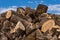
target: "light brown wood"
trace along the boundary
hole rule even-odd
[[[26,27],[26,34],[27,34],[33,30],[34,28],[32,23],[31,22],[27,22],[28,24]]]
[[[7,10],[6,17],[7,19],[11,17],[12,13],[12,11],[10,9],[8,12]]]
[[[57,29],[58,32],[60,32],[60,29]]]
[[[22,15],[26,14],[25,13],[26,12],[22,9],[18,10],[22,13],[23,13]]]
[[[32,33],[26,37],[25,38],[24,40],[35,40],[35,32]]]
[[[19,21],[18,21],[14,29],[13,29],[9,32],[12,33],[16,32],[17,29],[25,30],[25,28],[23,24]]]
[[[60,26],[56,25],[54,26],[53,27],[53,28],[57,28],[60,29]]]
[[[25,14],[25,9],[21,7],[17,8],[17,10],[18,14],[22,14],[24,17],[26,13]]]
[[[60,35],[58,37],[60,40]]]
[[[39,29],[37,29],[36,32],[36,39],[39,40],[37,39],[42,39],[42,35],[43,35]]]
[[[43,32],[47,32],[45,31],[52,29],[55,24],[54,20],[50,20],[46,21],[45,23],[43,23],[41,31]]]
[[[44,13],[40,15],[51,19],[51,16],[46,13]]]

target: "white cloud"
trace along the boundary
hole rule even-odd
[[[12,7],[4,8],[0,8],[0,13],[1,13],[5,12],[9,10],[13,10],[16,11],[17,6],[10,6]]]
[[[5,12],[9,10],[14,10],[15,12],[18,6],[11,6],[7,8],[0,8],[0,14]],[[19,6],[24,8],[26,7],[24,6]]]
[[[56,13],[54,14],[60,15],[60,13]]]
[[[40,4],[38,3],[42,4],[44,1],[45,0],[40,0],[38,1],[29,1],[26,3],[30,3],[33,4],[31,3]]]
[[[48,6],[49,8],[49,10],[53,10],[60,11],[60,4],[58,5],[52,5]]]
[[[55,4],[57,5],[49,5],[48,8],[48,12],[50,12],[56,14],[60,14],[60,4]]]
[[[57,5],[49,5],[48,8],[48,13],[59,14],[60,14],[60,4],[55,4]],[[7,12],[5,11],[12,10],[16,11],[16,10],[18,6],[10,6],[11,7],[5,8],[0,8],[0,13]],[[25,7],[25,6],[19,6],[20,7],[26,8]]]

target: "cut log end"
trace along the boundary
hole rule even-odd
[[[18,14],[22,14],[24,17],[26,13],[25,14],[25,9],[21,7],[17,8],[17,10]]]
[[[12,13],[12,10],[9,10],[6,15],[6,17],[7,19],[11,17]]]
[[[43,23],[41,31],[43,32],[47,32],[46,31],[51,29],[55,24],[54,20],[49,20]]]

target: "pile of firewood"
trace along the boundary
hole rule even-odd
[[[19,7],[18,6],[17,11],[9,10],[7,12],[0,14],[0,40],[60,40],[60,26],[57,24],[56,23],[55,17],[53,15],[47,14],[47,9],[49,8],[45,5],[41,4],[40,3],[36,9],[31,9],[30,7],[26,7],[25,9],[21,7]]]

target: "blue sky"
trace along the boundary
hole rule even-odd
[[[60,14],[60,0],[0,0],[0,11],[1,13],[7,11],[8,10],[12,10],[10,9],[15,10],[16,10],[17,7],[24,7],[24,9],[27,5],[28,6],[32,8],[36,8],[38,4],[43,4],[48,6],[49,7],[48,10],[49,13]]]

